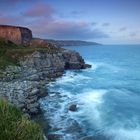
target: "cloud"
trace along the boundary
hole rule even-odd
[[[51,6],[44,3],[37,3],[35,4],[29,9],[23,13],[23,16],[32,17],[51,17],[54,12],[54,10]]]
[[[106,22],[101,25],[105,27],[111,26],[110,25],[110,23]]]
[[[19,4],[23,4],[23,5],[27,4],[31,4],[36,2],[39,0],[23,0],[25,1],[21,0],[0,0],[0,8],[8,10],[10,10],[6,8],[9,7],[14,7]],[[42,1],[43,0],[41,0],[41,1]]]
[[[8,15],[16,15],[20,13],[20,12],[23,8],[26,9],[26,7],[27,7],[37,2],[38,0],[0,0],[0,13],[2,13],[7,16]],[[43,0],[40,0],[41,1]]]
[[[0,16],[0,24],[15,24],[20,22],[21,20],[21,18],[17,16]]]
[[[45,38],[64,39],[73,39],[86,40],[90,40],[98,38],[105,38],[109,37],[108,35],[101,30],[94,27],[91,28],[91,25],[92,24],[83,20],[81,20],[81,22],[79,17],[79,21],[70,21],[66,20],[67,18],[64,20],[60,20],[62,19],[57,20],[56,16],[54,18],[54,15],[57,15],[57,14],[54,8],[51,6],[41,1],[41,2],[33,3],[33,0],[31,0],[29,5],[24,7],[23,9],[21,8],[19,13],[15,13],[16,10],[12,12],[4,13],[4,15],[0,15],[0,24],[8,24],[22,26],[27,26],[32,30],[34,35],[40,37]],[[70,14],[77,15],[84,14],[81,12],[83,11],[72,11],[72,13]],[[13,0],[14,4],[21,3],[24,1],[18,0]],[[4,0],[1,1],[6,2],[13,4],[12,3],[12,1]],[[26,2],[28,0],[25,0],[25,4]],[[95,23],[91,23],[94,25],[95,25]],[[20,7],[21,6],[17,7],[20,8]]]
[[[14,3],[26,3],[24,2],[28,3],[37,2],[39,0],[23,0],[25,1],[21,0],[1,0],[1,2],[0,0],[1,4],[5,4]]]
[[[131,33],[129,35],[130,37],[134,37],[137,36],[138,33],[136,32]]]
[[[95,22],[92,22],[91,25],[93,26],[95,26],[99,23]]]
[[[127,29],[127,27],[122,27],[118,30],[120,31],[123,32],[121,31],[126,31]]]
[[[35,34],[40,34],[43,38],[47,38],[62,39],[76,39],[87,40],[99,38],[103,38],[110,37],[99,29],[91,29],[87,22],[82,21],[78,22],[61,21],[56,21],[50,22],[46,21],[46,24],[44,21],[44,25],[42,29],[40,26],[39,28],[40,24],[33,26],[32,27],[33,32],[37,33]]]
[[[71,12],[70,15],[75,16],[80,16],[84,14],[86,12],[82,11],[77,11],[75,10]]]

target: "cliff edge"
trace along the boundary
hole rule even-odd
[[[23,27],[16,26],[0,25],[0,38],[4,38],[8,40],[9,40],[18,45],[25,45],[25,46],[29,45],[32,38],[32,31],[30,29]]]
[[[31,31],[28,29],[20,27],[9,27],[5,26],[2,28],[0,28],[0,32],[4,34],[2,37],[6,39],[0,39],[0,96],[7,98],[11,102],[20,108],[23,112],[31,115],[39,113],[40,108],[39,99],[47,95],[47,83],[62,75],[63,75],[64,71],[68,69],[84,69],[92,66],[85,64],[84,60],[80,55],[80,54],[74,51],[67,50],[56,46],[46,41],[41,39],[33,40],[31,38]],[[31,44],[28,46],[19,46],[15,44],[20,44],[25,45],[23,44]],[[10,31],[10,33],[7,32]]]

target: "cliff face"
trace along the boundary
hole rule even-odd
[[[35,114],[39,112],[39,101],[38,103],[39,98],[45,95],[47,95],[47,91],[46,84],[53,79],[63,75],[65,69],[77,69],[86,68],[87,66],[81,56],[76,52],[65,50],[60,50],[56,52],[50,52],[36,51],[31,54],[25,56],[20,59],[20,66],[8,66],[5,71],[1,72],[2,77],[1,75],[0,82],[0,94],[5,97],[17,106],[21,108],[23,112],[30,114]]]
[[[32,34],[31,30],[27,29],[29,28],[20,27],[12,26],[0,25],[0,37],[3,38],[4,38],[13,42],[18,45],[22,45],[21,44],[26,46],[29,45],[32,38]]]
[[[14,50],[14,48],[10,48],[14,45],[10,43],[6,42],[0,43],[0,44],[4,44],[4,48],[0,46],[0,54],[2,57],[0,60],[4,61],[2,64],[5,62],[5,59],[11,61],[4,70],[0,69],[0,96],[7,98],[11,102],[17,106],[21,108],[21,110],[25,113],[31,114],[35,114],[39,112],[40,108],[39,107],[39,98],[47,95],[47,90],[46,85],[53,79],[63,75],[65,69],[81,69],[86,68],[91,66],[86,64],[80,54],[74,51],[70,51],[59,47],[57,47],[46,41],[41,39],[31,40],[31,31],[25,28],[18,27],[14,27],[0,26],[0,32],[1,36],[7,39],[12,41],[17,44],[26,44],[30,43],[30,47],[19,47]],[[11,63],[15,61],[17,63]],[[10,47],[5,47],[8,45]]]

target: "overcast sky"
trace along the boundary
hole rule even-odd
[[[93,41],[105,44],[131,44],[135,43],[136,44],[140,43],[140,0],[0,0],[0,24],[16,25],[21,26],[25,26],[29,28],[33,31],[33,36],[38,37],[52,39],[65,39],[86,40]]]

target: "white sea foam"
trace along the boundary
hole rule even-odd
[[[119,67],[112,64],[105,63],[101,62],[95,62],[87,61],[85,62],[91,65],[92,65],[91,71],[92,70],[97,70],[99,68],[104,67],[105,69],[109,69],[113,72],[116,73],[120,71],[121,70],[122,72],[122,68]]]
[[[124,128],[120,128],[116,129],[108,130],[107,134],[110,135],[114,136],[113,137],[113,140],[140,140],[140,128],[132,129],[129,130]]]
[[[91,78],[87,76],[85,76],[81,74],[76,73],[73,71],[69,71],[61,78],[57,79],[56,84],[60,84],[64,83],[62,84],[72,83],[76,81],[77,82],[83,80],[90,80]]]
[[[95,70],[101,66],[103,64],[96,62],[86,61],[86,63],[92,65],[91,70]],[[88,68],[88,70],[89,70],[89,69]]]
[[[100,125],[101,121],[102,121],[100,112],[100,108],[103,102],[104,102],[103,97],[107,91],[105,90],[100,89],[100,90],[89,89],[84,91],[82,91],[84,92],[77,96],[77,97],[81,105],[80,108],[81,108],[81,112],[78,114],[80,115],[87,119],[91,124],[95,125],[96,122],[96,126]]]

